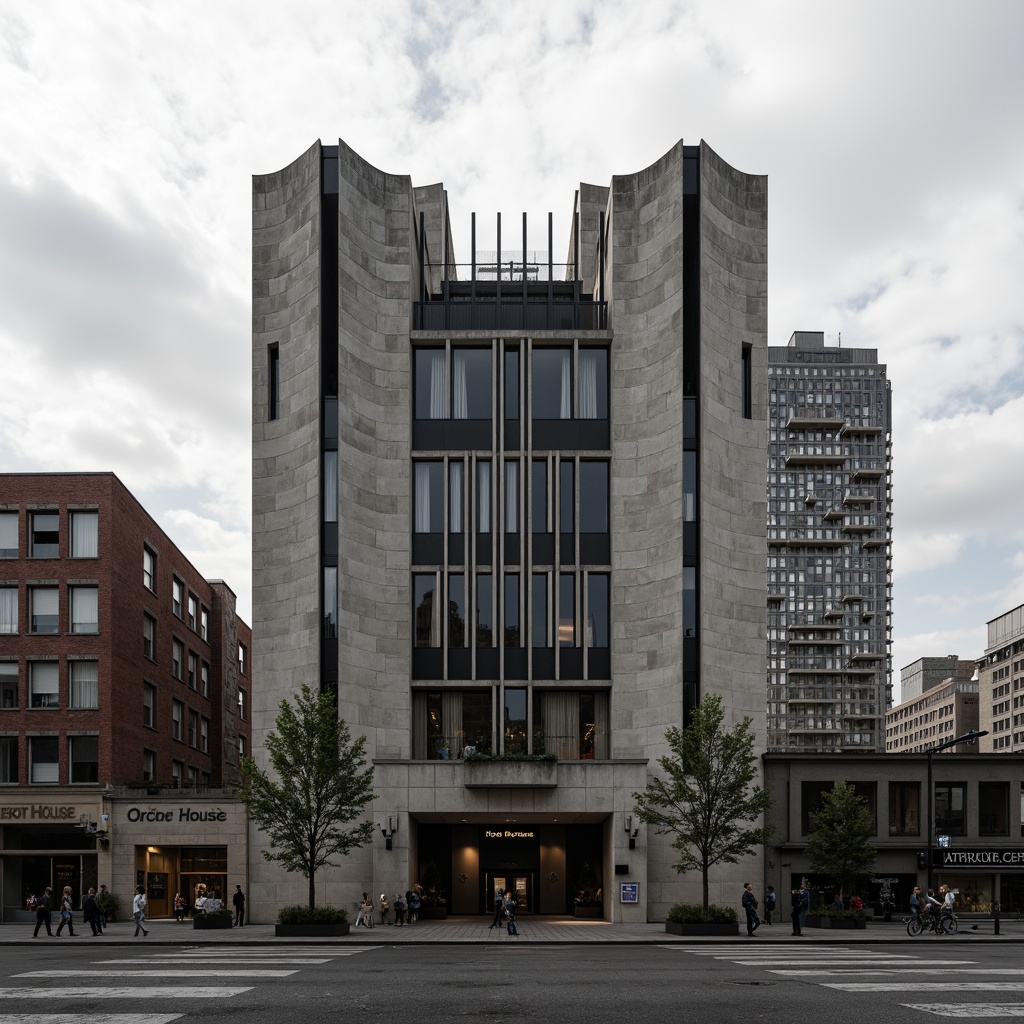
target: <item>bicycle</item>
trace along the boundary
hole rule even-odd
[[[925,932],[933,932],[937,934],[955,934],[958,929],[958,920],[955,914],[949,912],[936,915],[929,913],[915,915],[907,919],[907,932],[911,937],[915,937]]]

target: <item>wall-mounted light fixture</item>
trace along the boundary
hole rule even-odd
[[[633,815],[625,815],[624,828],[629,838],[629,849],[636,849],[636,838],[639,832],[639,823],[634,826],[633,821]]]
[[[392,836],[398,829],[398,821],[397,816],[388,816],[385,822],[380,826],[381,832],[385,839],[386,843],[386,850],[393,850],[393,845]]]

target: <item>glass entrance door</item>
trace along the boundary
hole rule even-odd
[[[516,909],[516,914],[528,914],[533,912],[532,902],[534,889],[532,872],[522,872],[511,871],[507,872],[487,872],[485,884],[486,903],[490,913],[494,913],[495,899],[499,889],[506,894],[510,889],[515,893]]]

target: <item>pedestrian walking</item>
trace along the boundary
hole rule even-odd
[[[373,914],[373,903],[371,898],[367,892],[364,896],[364,901],[362,907],[362,918],[364,926],[371,929],[374,927]]]
[[[71,886],[65,886],[62,893],[60,912],[60,922],[57,929],[56,936],[61,936],[64,926],[68,927],[69,936],[74,937],[75,933],[73,927],[73,907],[72,890]]]
[[[362,895],[362,899],[357,903],[357,913],[354,927],[358,927],[364,923],[365,906],[368,900],[368,893],[364,892]]]
[[[393,905],[395,913],[395,926],[404,926],[405,920],[405,905],[402,897],[400,893],[395,893],[393,900]]]
[[[406,898],[408,909],[408,916],[409,924],[414,924],[418,919],[418,914],[421,904],[419,894],[415,890],[411,890],[406,893]]]
[[[495,911],[493,920],[488,930],[496,927],[500,928],[501,919],[503,914],[504,894],[503,888],[497,888],[495,894]]]
[[[773,923],[772,918],[776,908],[777,900],[777,894],[772,885],[768,885],[765,895],[764,900],[765,923],[772,927]]]
[[[186,901],[179,891],[175,894],[173,907],[175,920],[176,923],[181,923],[184,919],[186,908]]]
[[[101,930],[105,930],[107,926],[107,918],[104,908],[106,904],[106,900],[108,895],[108,891],[105,884],[101,884],[97,896],[97,903],[99,908],[100,914]]]
[[[94,888],[89,888],[82,905],[83,919],[90,927],[94,937],[101,934],[100,921],[100,916]]]
[[[240,884],[236,884],[235,891],[232,897],[232,901],[234,908],[234,925],[238,927],[244,926],[245,920],[245,897]]]
[[[385,894],[386,893],[381,893],[379,899],[379,907],[381,918],[381,924],[384,925],[388,924],[387,916],[390,906]]]
[[[792,932],[793,936],[798,936],[802,934],[801,925],[802,901],[800,890],[794,888],[791,893],[791,910]]]
[[[51,926],[52,888],[46,887],[43,894],[36,901],[36,923],[33,935],[33,938],[37,937],[41,926],[45,926],[46,932],[48,936],[53,937]]]
[[[136,926],[134,937],[138,937],[140,930],[144,936],[148,936],[148,930],[144,927],[145,913],[148,903],[143,886],[137,886],[133,901],[133,915]]]
[[[515,920],[515,914],[517,906],[513,892],[509,891],[506,895],[503,905],[503,913],[507,922],[507,934],[510,936],[518,936],[518,932]]]
[[[757,913],[758,903],[752,889],[752,883],[745,882],[741,902],[746,914],[746,924],[748,937],[753,936],[761,922]]]

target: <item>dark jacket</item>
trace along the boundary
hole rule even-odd
[[[240,890],[236,890],[233,895],[232,900],[233,904],[236,908],[240,908],[244,907],[245,901],[244,893]]]
[[[749,913],[756,911],[758,904],[758,902],[752,891],[748,890],[744,890],[741,903],[744,909]]]
[[[100,916],[97,902],[95,895],[86,895],[83,901],[82,909],[83,913],[83,917],[86,922],[98,920]]]

